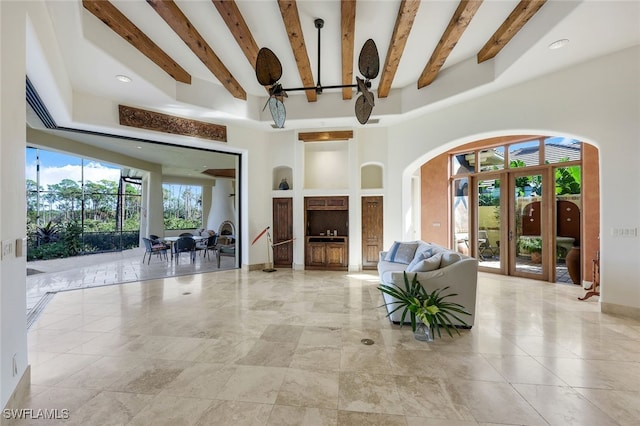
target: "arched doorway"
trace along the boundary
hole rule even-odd
[[[596,258],[598,250],[599,222],[599,184],[598,151],[595,147],[577,140],[561,137],[516,135],[475,141],[453,148],[422,165],[422,184],[427,189],[422,191],[422,239],[430,241],[447,238],[446,245],[478,258],[481,271],[522,276],[554,282],[572,282],[566,267],[566,256],[574,244],[582,248],[581,269],[583,277],[591,277],[591,260]],[[446,221],[449,230],[434,229],[432,215],[428,207],[435,204],[449,205]],[[448,187],[433,187],[436,169],[449,170]]]

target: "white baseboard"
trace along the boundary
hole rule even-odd
[[[621,316],[632,318],[640,321],[640,308],[633,307],[611,303],[601,302],[601,312],[604,313]]]

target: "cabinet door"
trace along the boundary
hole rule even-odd
[[[307,260],[306,264],[309,266],[326,266],[325,243],[320,242],[320,243],[309,242],[307,245]]]
[[[306,210],[348,210],[348,196],[337,196],[333,197],[305,197],[305,206]]]
[[[380,196],[374,196],[370,197],[362,197],[362,265],[363,269],[376,269],[379,257],[379,253],[383,248],[383,198]]]
[[[346,255],[346,245],[343,243],[326,243],[326,267],[342,267],[347,266]]]
[[[293,237],[293,209],[292,198],[273,198],[273,242],[274,244],[273,251],[274,267],[292,267],[293,259],[293,241],[276,245],[278,243],[291,240]]]

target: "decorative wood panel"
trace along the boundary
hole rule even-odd
[[[119,121],[121,125],[174,134],[203,138],[223,142],[227,142],[226,126],[203,122],[169,115],[122,105],[119,105]]]
[[[350,131],[335,131],[313,132],[300,132],[298,135],[298,140],[305,142],[337,141],[341,141],[348,140],[353,138],[353,131],[349,130]]]

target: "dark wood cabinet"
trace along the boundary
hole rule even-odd
[[[379,257],[379,252],[383,250],[383,198],[379,196],[362,197],[362,269],[376,269]]]
[[[273,198],[273,235],[272,237],[274,246],[273,249],[273,262],[275,267],[287,268],[291,268],[293,263],[293,242],[278,244],[283,242],[292,240],[293,236],[293,203],[292,198]]]
[[[304,201],[305,211],[306,236],[305,243],[305,268],[312,269],[335,269],[346,270],[348,266],[348,232],[349,200],[347,196],[331,196],[327,197],[305,197]]]
[[[346,270],[348,266],[348,239],[345,237],[306,237],[305,251],[306,251],[305,267],[308,269],[335,269]]]
[[[326,267],[330,268],[345,268],[348,266],[347,251],[346,241],[339,243],[330,242],[325,244]]]
[[[326,251],[325,249],[326,243],[322,242],[308,242],[306,246],[307,251],[307,255],[306,266],[318,267],[322,267],[326,266]]]
[[[305,207],[306,211],[315,210],[348,210],[348,196],[335,196],[333,197],[305,197]]]

